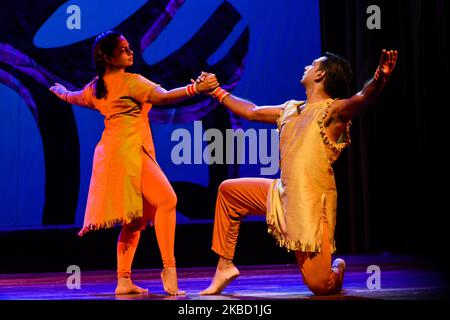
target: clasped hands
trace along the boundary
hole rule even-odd
[[[215,74],[202,71],[200,75],[198,76],[196,80],[190,79],[191,83],[196,85],[197,90],[202,93],[209,94],[207,95],[212,95],[215,90],[219,87],[219,83],[217,79]]]

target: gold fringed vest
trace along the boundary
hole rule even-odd
[[[323,221],[327,221],[332,252],[336,250],[334,236],[336,217],[337,193],[332,165],[342,151],[350,142],[349,130],[351,123],[347,124],[346,130],[337,142],[332,141],[326,134],[323,122],[334,99],[328,99],[313,104],[292,100],[287,102],[284,109],[277,122],[280,139],[280,166],[281,172],[280,179],[274,180],[269,192],[267,207],[268,211],[267,218],[268,232],[273,235],[279,245],[290,250],[300,250],[304,252],[320,252],[323,227]]]

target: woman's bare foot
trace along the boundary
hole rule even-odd
[[[235,279],[240,275],[239,271],[236,267],[231,260],[220,257],[219,262],[215,274],[211,283],[209,287],[201,292],[200,291],[200,295],[215,295],[219,294]]]
[[[145,289],[138,286],[133,283],[130,278],[119,278],[115,292],[116,295],[131,294],[148,293],[148,289]]]
[[[177,275],[176,271],[176,267],[164,267],[163,271],[161,273],[161,277],[163,285],[164,290],[170,295],[183,295],[187,292],[181,291],[178,287]]]

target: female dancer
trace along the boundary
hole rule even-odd
[[[178,288],[174,247],[176,216],[176,195],[166,177],[156,161],[153,141],[149,125],[148,113],[153,104],[163,105],[176,103],[198,93],[210,91],[219,85],[214,75],[210,75],[205,81],[167,91],[157,84],[138,74],[129,73],[124,70],[133,64],[133,53],[126,38],[120,32],[108,31],[98,36],[93,45],[93,58],[97,76],[80,91],[72,92],[57,83],[49,89],[65,102],[98,110],[105,118],[105,127],[102,137],[95,150],[92,174],[83,227],[79,234],[80,236],[91,230],[111,227],[118,224],[122,225],[117,247],[117,273],[118,281],[115,294],[145,293],[147,290],[137,286],[131,281],[131,267],[142,229],[149,223],[154,224],[163,264],[161,275],[164,290],[171,295],[180,295],[186,293]]]

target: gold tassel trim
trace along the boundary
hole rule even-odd
[[[266,219],[268,227],[268,233],[272,235],[280,247],[285,247],[288,252],[293,251],[311,252],[316,253],[321,253],[321,241],[317,241],[315,244],[307,243],[303,242],[299,240],[287,240],[283,234],[279,232],[275,225],[275,224],[272,212],[269,211],[267,214]],[[325,216],[326,214],[326,199],[324,195],[322,197],[322,211]],[[331,253],[333,254],[336,250],[335,241],[331,245]]]
[[[123,225],[131,222],[132,221],[143,217],[143,210],[138,210],[134,212],[128,213],[126,218],[122,218],[110,220],[101,223],[91,224],[88,225],[84,227],[79,231],[78,236],[81,236],[80,237],[84,235],[88,232],[103,229],[111,228],[119,225]],[[147,220],[144,225],[147,225]],[[149,219],[150,221],[151,223],[151,219]]]
[[[337,153],[341,152],[344,148],[351,144],[350,129],[352,122],[350,121],[347,123],[345,131],[345,141],[340,143],[337,143],[331,140],[326,133],[324,124],[324,120],[328,114],[329,110],[329,104],[327,108],[324,112],[322,117],[318,122],[319,127],[320,129],[320,133],[322,137],[324,144],[329,147],[329,148],[332,152]]]
[[[277,244],[281,247],[285,247],[289,253],[292,249],[292,251],[313,252],[321,252],[321,242],[319,241],[314,244],[309,243],[305,243],[299,240],[287,240],[283,234],[278,231],[274,224],[274,220],[271,212],[268,212],[267,215],[268,233],[272,235],[275,239]]]
[[[278,231],[274,226],[269,224],[268,227],[268,233],[272,235],[276,241],[279,247],[283,247],[287,249],[288,252],[293,251],[312,252],[316,253],[320,253],[321,249],[321,243],[319,242],[313,244],[301,242],[300,240],[288,240],[280,233]]]

